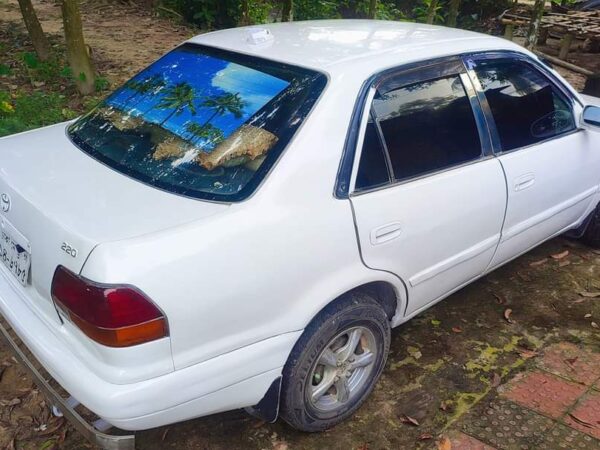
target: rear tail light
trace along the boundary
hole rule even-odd
[[[51,293],[56,306],[62,310],[78,328],[94,341],[110,347],[127,347],[155,340],[168,335],[168,328],[165,316],[152,301],[134,287],[126,285],[113,285],[94,283],[75,274],[62,266],[56,269],[52,282]]]

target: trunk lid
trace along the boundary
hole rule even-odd
[[[31,301],[44,303],[35,306],[51,311],[50,286],[55,269],[60,263],[75,273],[80,272],[89,254],[99,243],[120,240],[155,232],[208,217],[226,210],[228,205],[200,201],[179,196],[146,185],[117,172],[97,161],[76,147],[66,135],[66,123],[56,125],[0,139],[0,195],[2,199],[0,218],[30,246],[31,264],[28,284],[23,288]],[[16,278],[0,263],[0,271],[8,279],[15,282]]]

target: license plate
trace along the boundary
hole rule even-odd
[[[9,233],[7,230],[3,229],[0,232],[0,260],[5,266],[19,281],[23,286],[27,285],[30,265],[30,254],[22,247],[16,241]]]

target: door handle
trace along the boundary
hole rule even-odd
[[[518,192],[528,188],[534,185],[535,183],[535,176],[532,172],[527,174],[523,175],[515,179],[514,190]]]
[[[396,222],[381,226],[372,230],[370,234],[370,240],[372,245],[377,245],[385,243],[397,238],[401,235],[401,224]]]

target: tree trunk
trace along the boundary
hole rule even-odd
[[[283,0],[282,17],[282,22],[288,22],[293,20],[293,0]]]
[[[429,24],[433,24],[435,20],[436,16],[437,8],[439,1],[440,0],[431,0],[431,1],[427,14],[427,18],[426,23]]]
[[[249,0],[242,0],[241,3],[241,14],[240,25],[241,25],[245,26],[250,24],[249,9]]]
[[[95,74],[94,70],[87,47],[84,41],[81,18],[79,8],[78,0],[62,0],[62,11],[67,53],[67,57],[75,82],[80,93],[84,95],[93,93],[95,89]]]
[[[448,16],[446,25],[450,27],[456,27],[457,23],[457,20],[459,12],[461,0],[450,0]]]
[[[532,18],[529,27],[526,39],[525,45],[528,50],[533,50],[537,42],[540,27],[545,7],[545,0],[535,0],[535,3],[533,7]]]
[[[31,2],[31,0],[18,0],[22,15],[30,38],[37,55],[40,60],[45,61],[50,57],[50,46],[41,26]]]
[[[369,4],[368,17],[370,19],[374,19],[376,18],[377,8],[377,0],[370,0]]]

